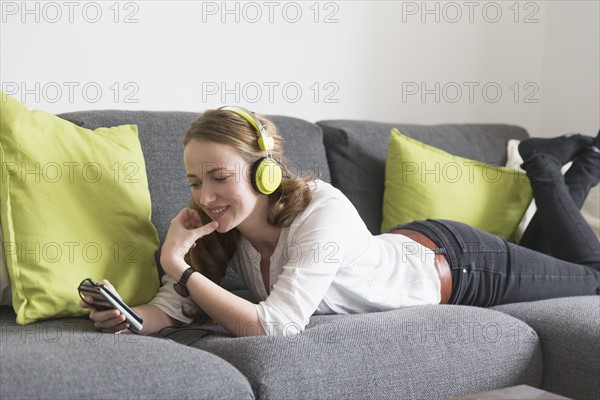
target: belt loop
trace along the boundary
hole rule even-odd
[[[424,226],[432,231],[437,235],[437,239],[441,242],[440,247],[444,249],[444,253],[450,266],[451,270],[454,268],[459,268],[459,262],[455,252],[457,250],[464,251],[465,246],[463,242],[460,242],[457,235],[455,235],[457,243],[462,248],[458,249],[454,249],[455,251],[452,251],[453,247],[451,242],[446,237],[445,233],[435,224],[439,224],[443,227],[448,229],[452,234],[454,231],[444,224],[442,224],[438,221],[429,219],[423,223],[423,227]]]

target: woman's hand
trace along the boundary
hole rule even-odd
[[[177,281],[188,266],[183,261],[184,257],[190,249],[195,247],[197,240],[215,231],[219,224],[215,221],[205,225],[202,222],[199,214],[196,210],[185,208],[172,220],[164,243],[161,252],[160,262],[166,273]]]
[[[94,322],[94,326],[99,330],[103,332],[109,332],[113,333],[122,331],[127,329],[128,325],[125,321],[125,316],[119,310],[115,309],[99,311],[82,300],[80,302],[80,307],[90,309],[92,310],[89,317]],[[115,289],[109,281],[104,278],[100,283],[102,284],[120,299],[121,299]],[[86,296],[84,300],[93,305],[93,298],[90,296]]]

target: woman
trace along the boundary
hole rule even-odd
[[[537,204],[539,217],[532,220],[520,247],[462,223],[440,220],[419,221],[396,227],[389,234],[372,236],[350,202],[339,190],[320,180],[293,176],[277,160],[282,160],[281,138],[271,121],[240,108],[226,107],[206,112],[192,124],[184,139],[184,160],[192,195],[191,207],[182,210],[172,221],[161,253],[161,264],[166,273],[160,291],[149,304],[133,307],[144,320],[143,334],[155,332],[165,327],[190,322],[202,311],[236,336],[294,334],[304,329],[313,313],[359,313],[389,310],[412,305],[449,303],[482,306],[566,296],[598,294],[600,271],[600,244],[578,210],[589,191],[600,179],[600,134],[593,140],[580,134],[551,139],[529,139],[522,142],[520,149]],[[228,264],[241,276],[260,303],[254,304],[218,286]],[[92,310],[90,316],[97,328],[106,331],[120,331],[126,328],[125,317],[115,310],[101,311]],[[559,168],[571,159],[574,164],[563,179]]]

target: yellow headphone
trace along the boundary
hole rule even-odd
[[[253,114],[250,110],[240,107],[225,106],[218,109],[230,111],[235,113],[243,118],[253,126],[259,135],[258,144],[261,150],[266,152],[266,156],[259,159],[253,164],[251,175],[251,182],[254,188],[259,192],[266,195],[270,194],[276,191],[281,184],[283,174],[281,167],[276,160],[273,159],[271,151],[274,147],[274,139],[269,135],[267,130]]]

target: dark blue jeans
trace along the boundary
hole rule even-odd
[[[600,153],[586,153],[575,160],[570,176],[563,177],[560,172],[560,166],[554,158],[543,154],[538,154],[523,165],[529,177],[538,209],[537,215],[524,234],[533,245],[528,247],[508,242],[496,236],[459,222],[444,220],[431,220],[411,222],[400,227],[417,231],[427,236],[445,253],[452,275],[452,292],[449,303],[487,307],[495,305],[570,296],[600,294],[600,243],[579,211],[582,195],[600,181]],[[543,232],[543,236],[537,237],[532,233]],[[570,192],[577,192],[575,200]]]

